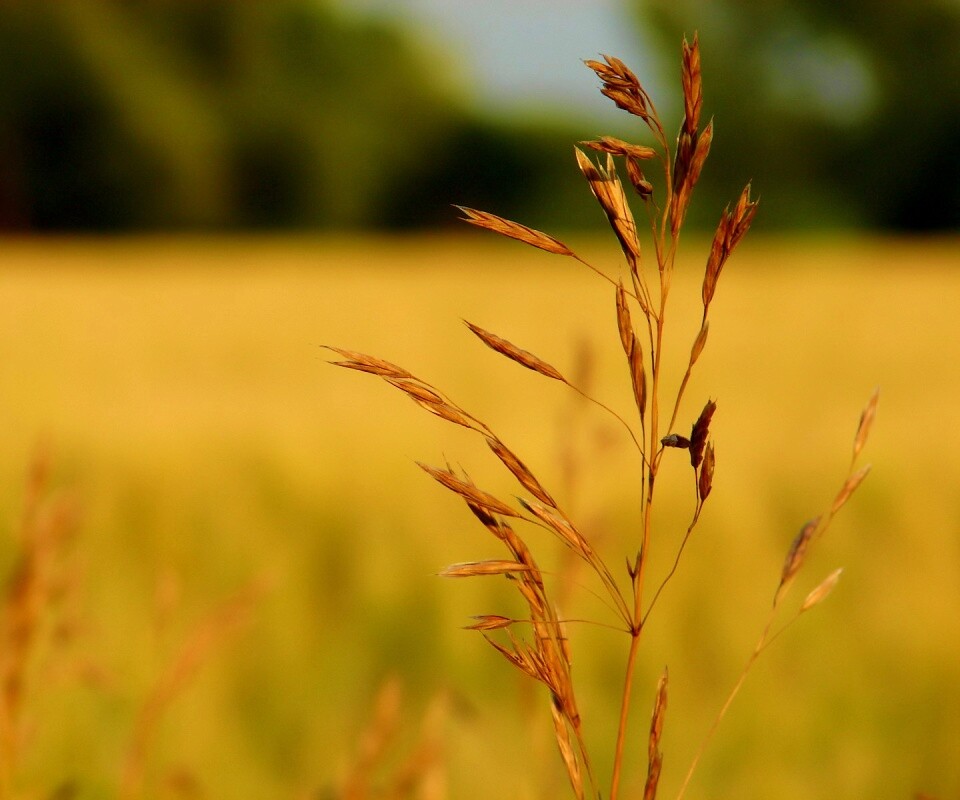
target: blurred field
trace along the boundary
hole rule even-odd
[[[138,713],[159,676],[197,623],[252,579],[271,584],[247,627],[213,653],[164,713],[149,749],[146,797],[324,798],[351,757],[377,688],[390,673],[402,677],[408,696],[403,730],[412,738],[432,694],[442,688],[454,697],[444,737],[450,798],[562,796],[548,718],[504,663],[477,636],[458,630],[472,613],[511,613],[512,597],[495,582],[444,582],[431,576],[446,563],[500,555],[478,524],[411,462],[460,463],[482,487],[508,495],[514,490],[480,442],[425,414],[388,386],[327,366],[324,342],[382,355],[445,389],[514,447],[548,487],[563,487],[563,440],[571,443],[582,473],[563,498],[599,534],[612,566],[635,545],[631,455],[612,426],[553,385],[489,353],[461,326],[461,316],[505,336],[572,374],[580,352],[592,353],[594,393],[626,408],[629,390],[617,340],[612,290],[581,267],[516,245],[471,239],[171,239],[4,241],[0,247],[0,568],[13,570],[24,475],[38,442],[51,452],[57,486],[76,494],[81,510],[73,637],[60,651],[48,646],[31,665],[25,741],[15,783],[23,796],[46,797],[65,781],[75,781],[78,798],[114,798]],[[681,572],[651,626],[635,713],[635,762],[627,778],[642,782],[653,677],[668,663],[672,679],[661,796],[671,798],[697,745],[759,633],[787,546],[801,524],[828,504],[843,477],[859,412],[876,384],[883,396],[867,454],[875,471],[816,550],[796,590],[796,601],[835,566],[846,567],[837,593],[801,620],[761,661],[702,764],[689,797],[745,798],[960,797],[960,427],[955,420],[960,386],[960,249],[956,240],[757,240],[739,250],[720,280],[708,347],[680,418],[685,430],[708,396],[717,398],[715,489]],[[587,627],[573,631],[586,724],[606,775],[626,646],[615,633]],[[692,244],[675,280],[674,352],[684,359],[696,329],[703,247]],[[678,470],[660,535],[667,555],[690,509],[686,472]],[[574,586],[570,606],[605,621],[603,608]],[[613,269],[615,253],[589,242],[584,249]]]

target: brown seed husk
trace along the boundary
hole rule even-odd
[[[523,462],[498,439],[488,437],[487,442],[492,451],[507,468],[530,493],[539,500],[549,506],[556,507],[556,503],[550,495],[537,480]]]
[[[817,516],[805,523],[794,539],[783,564],[780,581],[775,598],[775,604],[778,602],[786,585],[791,581],[802,565],[809,544],[814,534],[819,529],[821,517]]]
[[[708,154],[713,136],[713,120],[698,134],[682,130],[678,140],[674,173],[674,191],[671,208],[671,227],[674,235],[678,234],[683,222],[694,188],[697,183]]]
[[[643,200],[647,200],[652,196],[653,190],[653,186],[646,178],[640,165],[639,161],[631,157],[627,157],[626,166],[628,178],[637,193]]]
[[[709,330],[709,321],[704,320],[697,337],[691,350],[690,365],[692,366],[695,364],[702,352],[706,343]]]
[[[843,568],[838,568],[829,575],[815,588],[809,593],[802,603],[798,613],[803,613],[824,600],[833,590],[837,584],[843,571]]]
[[[648,160],[656,157],[656,151],[650,147],[630,144],[618,138],[608,136],[604,136],[597,140],[580,141],[580,144],[597,151],[639,160]]]
[[[689,44],[684,36],[682,47],[682,83],[685,111],[683,125],[683,129],[692,135],[696,132],[698,126],[702,104],[702,79],[698,35],[694,34],[693,44]]]
[[[537,248],[557,255],[570,256],[575,255],[567,246],[557,239],[542,232],[529,227],[486,212],[462,206],[455,206],[465,214],[462,220],[474,225],[522,242]]]
[[[706,500],[712,488],[715,465],[715,455],[713,443],[711,442],[707,444],[700,470],[698,481],[698,490],[701,502]]]
[[[724,265],[736,246],[749,229],[757,210],[758,203],[750,200],[750,184],[746,185],[732,212],[728,206],[723,212],[714,237],[705,272],[702,293],[704,309],[708,308],[715,292],[718,279]]]
[[[471,618],[478,621],[463,628],[466,630],[473,630],[484,631],[500,629],[508,627],[514,623],[514,619],[498,615],[475,615]]]
[[[626,355],[631,374],[631,382],[638,411],[643,422],[645,414],[647,387],[641,346],[634,332],[625,290],[622,283],[618,283],[616,295],[617,319],[619,332],[623,349]]]
[[[551,708],[556,738],[561,755],[564,762],[571,785],[578,800],[584,800],[584,788],[579,763],[572,745],[567,727],[567,722],[557,702],[552,702]]]
[[[594,195],[607,217],[632,270],[636,270],[640,260],[640,248],[635,221],[616,171],[612,156],[608,155],[607,168],[601,168],[594,164],[579,148],[574,148],[578,164]]]
[[[629,358],[633,350],[635,342],[635,334],[633,328],[625,291],[622,282],[619,282],[616,289],[616,305],[618,329],[620,336],[623,349],[628,358]]]
[[[630,355],[630,361],[632,384],[636,404],[642,423],[644,420],[646,404],[647,390],[646,375],[639,343],[637,341]]]
[[[406,379],[387,377],[387,382],[399,389],[415,400],[421,401],[427,404],[444,404],[444,400],[440,394],[415,379]]]
[[[690,439],[690,456],[692,466],[696,469],[702,460],[710,423],[716,409],[716,404],[713,400],[708,400],[692,428]]]
[[[330,362],[334,365],[382,376],[398,379],[412,379],[416,380],[412,374],[400,367],[392,363],[376,357],[361,353],[324,345],[323,347],[336,353],[347,360],[339,362]]]
[[[521,499],[521,505],[555,532],[563,542],[577,552],[587,557],[592,553],[592,549],[584,537],[576,529],[571,522],[561,515],[555,508],[551,509],[534,502],[528,502]]]
[[[648,110],[649,98],[632,71],[619,59],[607,55],[603,55],[605,63],[587,59],[584,63],[594,71],[603,83],[601,93],[613,100],[618,107],[639,117],[650,124],[650,119]]]
[[[831,509],[831,516],[837,513],[847,501],[869,473],[872,466],[868,464],[849,477],[834,500]]]
[[[864,447],[875,417],[879,398],[879,387],[877,387],[872,394],[868,402],[861,415],[858,426],[854,442],[853,453],[853,459],[855,460]]]
[[[488,493],[482,491],[472,484],[460,478],[449,470],[438,469],[417,461],[419,466],[441,484],[470,502],[493,514],[512,517],[520,517],[520,514],[511,507]]]
[[[446,402],[434,403],[428,402],[416,397],[411,396],[414,401],[423,408],[433,414],[443,419],[468,428],[472,430],[476,430],[476,423],[462,411]]]
[[[662,767],[662,755],[660,744],[665,713],[667,705],[667,693],[668,673],[666,667],[658,682],[657,693],[652,716],[648,744],[648,770],[644,792],[644,800],[654,800]]]
[[[474,562],[461,562],[447,566],[439,573],[439,577],[448,577],[452,578],[511,574],[529,571],[530,567],[517,561],[503,560],[487,560]]]
[[[510,342],[467,321],[464,321],[468,328],[485,344],[492,349],[527,368],[550,378],[566,383],[565,379],[560,372],[546,362],[529,352],[518,347]]]
[[[521,651],[511,650],[492,639],[485,632],[483,636],[490,645],[499,652],[512,664],[526,674],[531,677],[539,680],[539,673],[535,666],[527,654]]]

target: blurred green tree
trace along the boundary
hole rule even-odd
[[[70,229],[181,228],[187,227],[366,226],[392,176],[415,172],[457,113],[425,56],[393,30],[379,24],[346,22],[315,0],[199,0],[176,2],[141,0],[41,0],[37,2],[6,2],[0,10],[0,226],[8,228]]]
[[[960,5],[949,0],[723,0],[632,0],[639,24],[652,25],[662,41],[663,53],[673,53],[680,36],[699,30],[711,79],[705,85],[705,113],[722,108],[724,123],[715,137],[710,168],[705,171],[699,207],[708,207],[750,177],[764,195],[764,220],[778,226],[853,224],[909,230],[960,228],[960,61]]]

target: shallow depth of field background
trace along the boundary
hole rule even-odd
[[[12,797],[116,798],[138,727],[164,676],[229,599],[255,586],[250,614],[199,655],[197,669],[160,704],[146,749],[141,797],[331,798],[355,758],[381,686],[397,677],[404,695],[396,742],[375,773],[384,782],[415,748],[424,723],[442,742],[441,769],[449,798],[566,796],[543,692],[521,679],[478,635],[460,630],[474,613],[521,613],[508,587],[496,579],[445,581],[434,575],[448,563],[500,556],[495,541],[413,462],[460,465],[484,488],[507,498],[517,490],[480,440],[429,415],[381,381],[328,366],[324,343],[381,355],[438,386],[493,428],[597,540],[615,573],[637,544],[636,461],[618,428],[575,396],[483,348],[460,322],[466,318],[535,352],[621,411],[632,407],[609,287],[582,266],[477,232],[449,229],[343,231],[295,225],[255,234],[236,228],[57,232],[22,229],[0,241],[0,564],[11,586],[26,473],[38,453],[52,464],[52,497],[69,495],[79,519],[65,569],[68,581],[31,657]],[[766,186],[757,227],[724,270],[715,302],[709,342],[688,391],[678,431],[684,433],[708,397],[717,399],[715,487],[680,569],[649,625],[635,700],[626,788],[639,797],[646,768],[646,729],[658,673],[671,670],[661,797],[673,797],[690,760],[760,632],[789,542],[805,520],[827,507],[845,476],[858,415],[876,385],[882,389],[878,418],[864,455],[874,471],[814,550],[794,590],[794,603],[836,566],[846,570],[833,596],[801,618],[761,659],[701,764],[688,798],[960,797],[960,427],[955,420],[960,380],[960,244],[949,226],[930,236],[874,227],[826,231],[805,216],[802,231],[761,226]],[[570,625],[584,721],[604,788],[609,770],[627,637],[599,626]],[[685,238],[673,289],[675,315],[664,358],[684,361],[699,324],[700,284],[710,231]],[[665,567],[693,510],[689,470],[678,452],[677,470],[665,469],[654,548]],[[612,273],[620,265],[616,243],[600,231],[550,230]],[[563,586],[566,616],[612,621],[586,583]],[[556,543],[534,528],[529,539],[545,564],[556,564]],[[732,199],[750,173],[727,186]]]

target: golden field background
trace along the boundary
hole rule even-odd
[[[378,689],[393,674],[407,692],[396,759],[408,752],[437,691],[446,699],[443,764],[450,798],[565,796],[544,702],[478,636],[461,630],[471,614],[516,612],[511,594],[496,581],[445,582],[432,576],[450,562],[498,556],[497,547],[461,506],[412,463],[460,463],[483,488],[508,497],[515,489],[480,441],[426,414],[385,384],[327,366],[326,343],[380,355],[432,382],[493,427],[600,542],[614,570],[635,547],[635,464],[617,429],[564,390],[485,350],[460,323],[461,316],[501,335],[573,375],[581,353],[591,353],[593,393],[626,411],[630,401],[609,286],[570,261],[483,236],[477,238],[9,240],[0,247],[0,564],[13,574],[26,469],[39,446],[50,454],[56,488],[76,498],[80,520],[62,612],[73,622],[69,638],[38,646],[29,668],[14,797],[46,797],[71,784],[78,798],[115,798],[145,704],[202,621],[250,583],[265,587],[243,628],[203,652],[197,673],[162,704],[147,751],[142,797],[329,798],[351,761]],[[960,249],[956,240],[756,239],[741,246],[720,280],[708,344],[681,415],[683,433],[708,397],[716,398],[717,474],[701,524],[649,630],[633,721],[632,787],[643,786],[648,718],[657,673],[671,669],[661,797],[673,797],[691,757],[759,634],[788,544],[803,522],[827,506],[845,476],[858,415],[874,387],[881,386],[880,412],[865,454],[875,469],[807,563],[794,602],[837,565],[846,569],[836,593],[801,619],[761,660],[709,750],[687,797],[735,798],[960,797],[960,423]],[[583,625],[571,629],[586,728],[601,777],[608,773],[626,644],[614,631]],[[682,368],[699,321],[699,285],[707,242],[691,242],[676,274],[674,339],[666,344]],[[670,557],[693,506],[682,458],[662,483],[659,558]],[[588,591],[572,586],[566,615],[609,621]],[[614,250],[590,240],[581,248],[613,272]],[[530,537],[549,564],[554,542]],[[562,465],[572,456],[580,477],[568,482]]]

